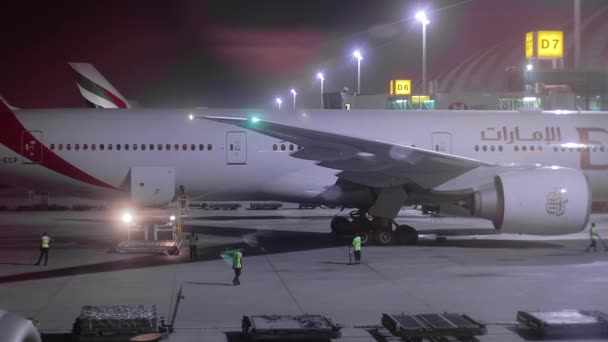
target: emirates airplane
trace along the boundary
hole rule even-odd
[[[190,197],[202,200],[271,200],[338,205],[358,209],[358,216],[333,218],[331,225],[333,234],[362,232],[365,239],[384,245],[398,241],[404,244],[416,243],[418,235],[414,227],[394,224],[394,219],[402,205],[427,204],[465,207],[472,216],[491,220],[499,232],[547,235],[567,234],[584,230],[589,218],[592,201],[608,201],[608,113],[484,111],[297,110],[293,112],[213,109],[182,110],[168,109],[65,109],[15,110],[2,101],[0,107],[0,176],[15,186],[74,196],[135,203],[144,206],[163,206],[174,198],[176,186],[184,186]]]

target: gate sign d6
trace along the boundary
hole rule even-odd
[[[391,95],[410,95],[411,93],[411,80],[391,80],[390,83],[390,91],[389,91]]]

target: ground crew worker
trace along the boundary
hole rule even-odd
[[[40,251],[40,255],[38,260],[35,264],[35,265],[39,265],[44,255],[45,259],[44,264],[46,267],[48,260],[48,253],[50,246],[51,238],[46,234],[48,233],[44,232],[41,238]]]
[[[234,275],[233,284],[236,285],[240,285],[240,281],[239,278],[241,274],[242,266],[242,257],[243,259],[242,253],[238,250],[233,253],[233,265],[232,267],[234,271],[235,277]]]
[[[188,238],[189,240],[190,260],[197,260],[198,256],[197,255],[197,248],[198,238],[197,234],[193,232]]]
[[[589,252],[593,247],[595,253],[596,251],[597,253],[597,248],[596,244],[599,237],[599,235],[597,232],[595,223],[594,221],[591,225],[590,234],[590,245],[587,247],[586,252]]]
[[[352,243],[354,251],[355,263],[356,264],[360,264],[361,256],[361,238],[360,233],[356,233],[356,235]]]

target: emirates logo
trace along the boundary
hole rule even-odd
[[[566,193],[565,189],[557,189],[557,188],[547,194],[546,207],[546,212],[551,215],[561,216],[565,213],[566,207],[568,200],[565,195]]]

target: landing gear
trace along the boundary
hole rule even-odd
[[[418,240],[418,233],[413,227],[405,225],[397,225],[394,221],[380,218],[374,218],[374,220],[370,221],[365,211],[358,210],[350,213],[351,221],[345,216],[337,216],[332,219],[331,224],[331,231],[334,239],[340,239],[351,238],[359,231],[363,245],[368,245],[373,241],[375,245],[386,246],[393,244],[410,245],[415,245]]]
[[[418,241],[418,233],[413,227],[406,225],[399,225],[396,230],[395,233],[400,244],[403,245],[415,245]]]

